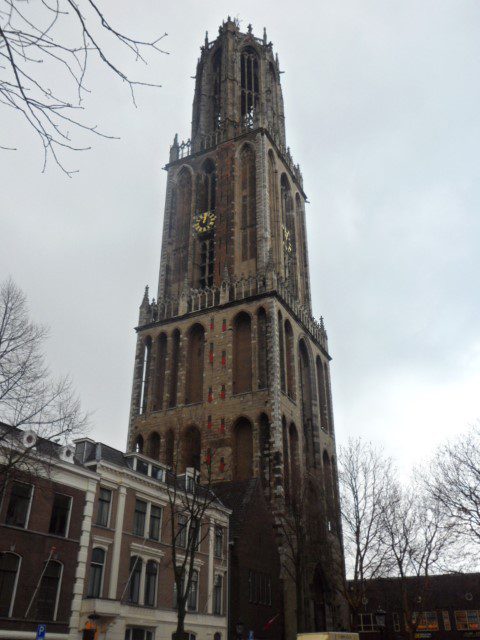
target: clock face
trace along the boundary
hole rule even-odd
[[[202,235],[210,232],[214,229],[216,216],[213,211],[207,211],[207,212],[196,214],[193,224],[193,228],[197,234]]]
[[[292,253],[293,247],[292,248],[291,234],[290,232],[285,225],[282,225],[283,244],[285,249],[288,253]]]

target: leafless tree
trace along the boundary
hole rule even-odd
[[[384,543],[383,534],[383,512],[385,497],[391,482],[392,461],[384,456],[378,448],[360,438],[348,440],[347,445],[339,448],[339,479],[343,524],[344,546],[349,581],[344,594],[349,604],[351,613],[354,618],[364,604],[367,596],[368,581],[389,573],[390,556]]]
[[[42,350],[47,333],[45,328],[34,323],[29,318],[25,296],[10,278],[2,284],[0,288],[0,500],[8,481],[17,475],[44,474],[49,467],[55,448],[48,443],[65,444],[74,437],[86,431],[87,417],[81,410],[80,402],[73,389],[71,381],[68,376],[55,380],[47,367]],[[25,431],[33,432],[34,437],[29,445],[24,440]],[[41,447],[41,457],[35,454]]]
[[[115,28],[95,0],[40,0],[33,2],[26,0],[0,0],[0,103],[21,115],[41,140],[44,151],[44,170],[49,156],[68,174],[73,173],[65,169],[62,157],[63,150],[83,150],[90,147],[77,146],[72,139],[71,130],[84,131],[105,137],[111,137],[100,132],[95,125],[87,124],[80,119],[84,96],[88,91],[86,80],[89,63],[94,60],[101,62],[105,68],[129,87],[133,101],[135,87],[139,85],[160,86],[153,83],[132,80],[123,69],[119,59],[125,52],[146,64],[150,53],[167,53],[158,46],[166,34],[147,40],[138,39]],[[3,145],[2,149],[15,149]],[[4,139],[0,144],[7,145]]]
[[[430,576],[443,567],[454,541],[453,531],[449,519],[440,503],[432,500],[416,484],[405,489],[397,482],[392,482],[383,498],[382,520],[383,542],[390,561],[389,576],[397,578],[400,588],[400,604],[409,637],[413,640],[420,622],[420,612],[425,610],[429,594]]]
[[[195,566],[195,560],[202,542],[209,534],[209,524],[206,520],[207,513],[217,499],[211,489],[214,452],[209,449],[206,454],[204,460],[200,462],[198,469],[191,468],[187,470],[182,470],[180,462],[179,437],[177,443],[174,467],[170,473],[168,485],[169,517],[172,557],[172,562],[175,584],[177,627],[172,637],[176,640],[188,640],[188,635],[185,631],[185,620],[187,613],[187,604],[193,585]]]
[[[440,503],[445,513],[449,515],[459,537],[474,544],[478,551],[480,547],[480,424],[476,423],[467,434],[463,434],[454,441],[439,448],[431,464],[428,472],[423,478],[425,486],[432,499]]]

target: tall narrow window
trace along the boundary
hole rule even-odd
[[[149,560],[146,565],[145,584],[144,605],[154,607],[156,603],[157,572],[157,564],[154,560]]]
[[[27,525],[32,494],[32,485],[15,481],[12,485],[7,511],[5,523],[8,525],[25,528]]]
[[[150,337],[147,337],[144,344],[143,366],[142,373],[142,385],[141,390],[140,409],[140,413],[143,414],[147,411],[148,396],[149,388],[150,371],[151,351],[151,347],[152,341]]]
[[[56,618],[60,584],[62,571],[62,566],[59,562],[53,561],[49,561],[46,566],[39,587],[37,594],[36,619],[44,621],[54,621]]]
[[[149,538],[157,541],[160,539],[160,535],[162,515],[162,508],[152,504],[150,513],[149,532]]]
[[[185,432],[182,439],[183,464],[185,469],[191,467],[198,470],[200,469],[201,453],[201,435],[199,429],[194,426],[190,426]]]
[[[271,448],[270,438],[271,440],[270,425],[267,414],[262,414],[260,417],[260,441],[259,443],[260,447],[261,475],[262,483],[265,490],[269,489],[270,483]]]
[[[252,355],[251,332],[251,318],[247,313],[241,312],[235,317],[233,325],[233,394],[245,393],[252,390]]]
[[[277,174],[273,152],[270,150],[268,154],[268,189],[270,216],[270,234],[273,254],[274,264],[277,265],[281,262],[280,249],[280,240],[278,236],[280,229],[280,223],[278,213],[278,197]]]
[[[171,271],[171,279],[172,285],[176,285],[175,290],[170,293],[179,293],[184,281],[187,272],[188,256],[188,249],[190,234],[190,227],[192,212],[192,178],[190,172],[185,168],[181,170],[177,180],[177,186],[175,218],[174,246],[173,253],[173,267]]]
[[[280,364],[280,375],[281,389],[284,393],[286,390],[285,362],[285,346],[284,335],[283,320],[280,312],[278,312],[278,334],[279,342]]]
[[[291,477],[292,481],[292,487],[298,488],[300,485],[300,479],[299,475],[300,467],[299,453],[298,434],[296,429],[295,424],[291,423],[289,429],[290,458]]]
[[[145,531],[146,510],[147,506],[146,502],[140,500],[136,500],[135,505],[134,517],[133,528],[133,534],[139,536],[143,536]]]
[[[187,357],[186,378],[186,395],[185,400],[186,404],[201,402],[203,398],[204,351],[205,339],[205,332],[203,326],[197,323],[189,330],[188,337]]]
[[[174,455],[175,437],[173,431],[170,429],[167,433],[165,439],[165,462],[168,466],[172,467],[174,463]]]
[[[290,466],[289,447],[287,425],[285,417],[283,415],[282,420],[282,432],[283,454],[284,478],[284,484],[285,494],[288,500],[290,496]]]
[[[224,531],[222,526],[217,525],[215,528],[215,536],[214,555],[219,558],[221,558],[223,554],[223,531]]]
[[[99,492],[98,505],[96,524],[103,527],[107,527],[108,526],[112,493],[110,489],[100,488]]]
[[[327,511],[329,530],[335,530],[335,514],[334,503],[333,482],[333,478],[330,459],[325,449],[323,455],[323,469],[325,493],[326,499]]]
[[[161,333],[156,342],[157,347],[155,391],[154,398],[155,398],[154,405],[154,410],[159,410],[163,408],[165,385],[166,358],[167,354],[167,336],[163,333]]]
[[[222,51],[220,47],[213,56],[212,63],[213,89],[213,127],[212,127],[214,131],[220,127],[221,123],[221,67]]]
[[[197,177],[196,215],[205,217],[209,214],[214,214],[216,206],[216,172],[215,165],[211,159],[207,159]],[[211,287],[214,283],[215,251],[215,228],[213,227],[210,231],[202,233],[197,242],[197,250],[198,275],[197,280],[199,288]]]
[[[222,611],[222,599],[223,581],[222,576],[218,575],[215,579],[214,588],[213,601],[213,613],[216,615],[221,615]]]
[[[198,571],[194,570],[193,572],[187,604],[189,610],[193,611],[197,610],[198,598]]]
[[[314,444],[313,423],[312,392],[311,379],[310,358],[305,343],[302,339],[299,344],[300,376],[301,399],[303,427],[307,460],[307,464],[311,467],[315,466]]]
[[[296,240],[295,219],[292,194],[289,181],[285,173],[281,177],[281,210],[282,228],[283,250],[284,276],[293,293],[297,292],[296,246]]]
[[[134,451],[141,454],[143,453],[144,445],[144,440],[142,436],[140,435],[139,434],[135,440],[134,447]]]
[[[105,559],[105,551],[100,548],[94,548],[92,551],[89,579],[87,593],[87,597],[96,598],[101,597],[101,591]]]
[[[320,412],[320,424],[323,429],[328,432],[329,431],[328,424],[328,415],[325,382],[323,365],[321,361],[320,356],[317,356],[316,361],[317,385],[318,396],[318,400]]]
[[[8,552],[0,554],[0,617],[12,617],[14,601],[16,587],[20,562],[20,558],[18,555]]]
[[[250,47],[246,47],[241,54],[241,108],[242,124],[247,127],[253,127],[256,123],[255,118],[259,105],[259,88],[258,59],[255,50]]]
[[[177,535],[177,544],[179,548],[185,548],[187,541],[187,517],[180,513],[177,517],[178,530]]]
[[[142,568],[142,559],[138,556],[133,556],[130,561],[129,572],[129,602],[136,604],[140,603],[139,602],[140,592],[140,587]]]
[[[155,460],[159,460],[160,450],[160,435],[156,432],[152,432],[149,436],[147,442],[147,448],[148,456]]]
[[[245,418],[240,418],[234,428],[234,472],[235,480],[246,480],[252,477],[253,473],[253,434],[251,422]]]
[[[180,333],[178,329],[173,332],[172,341],[172,348],[170,368],[170,391],[169,406],[173,407],[177,405],[177,397],[178,375],[179,362],[180,342]]]
[[[256,259],[256,171],[255,154],[253,148],[249,145],[244,145],[240,153],[240,200],[241,214],[240,218],[241,230],[241,255],[242,261]]]
[[[258,370],[258,388],[261,389],[267,388],[268,384],[268,360],[267,337],[267,316],[264,308],[262,306],[257,313],[257,346],[258,354],[257,352]]]
[[[52,509],[49,528],[49,533],[60,536],[66,536],[67,532],[71,505],[71,497],[61,494],[55,494]]]
[[[295,370],[294,347],[294,339],[292,327],[289,321],[285,320],[285,333],[286,355],[286,364],[287,392],[290,398],[295,399]]]

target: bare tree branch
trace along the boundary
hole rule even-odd
[[[65,169],[62,154],[64,150],[86,150],[91,147],[73,144],[70,129],[87,132],[106,138],[114,137],[98,130],[96,126],[84,123],[78,118],[78,111],[83,109],[83,94],[88,91],[85,81],[90,59],[95,57],[116,77],[128,85],[135,105],[134,89],[138,86],[160,87],[160,84],[132,79],[121,67],[121,62],[107,51],[116,47],[120,57],[124,52],[134,56],[134,60],[147,65],[150,54],[167,54],[159,45],[167,33],[149,40],[135,38],[113,27],[94,0],[59,0],[49,3],[44,0],[39,4],[21,0],[0,0],[0,102],[18,112],[40,139],[44,153],[43,172],[50,157],[67,176],[75,172]],[[63,95],[59,95],[49,87],[52,81],[60,85]],[[0,149],[15,150],[14,146],[1,142]],[[71,81],[73,98],[69,97],[67,81]]]

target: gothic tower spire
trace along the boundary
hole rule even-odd
[[[301,492],[307,492],[316,505],[309,520],[321,537],[315,571],[302,588],[313,606],[305,613],[305,628],[314,627],[313,610],[325,629],[339,627],[335,598],[342,578],[339,508],[327,335],[323,324],[312,318],[305,218],[305,196],[301,174],[286,145],[284,111],[278,60],[267,37],[257,38],[250,27],[243,33],[236,22],[229,18],[221,26],[214,42],[206,37],[197,66],[191,137],[180,143],[176,135],[169,156],[160,272],[157,303],[144,299],[140,311],[130,419],[128,448],[143,447],[149,456],[151,437],[157,444],[159,436],[161,461],[184,468],[199,465],[202,459],[211,460],[214,482],[241,481],[258,476],[278,518],[289,510]],[[286,619],[294,620],[291,586],[286,588]],[[295,627],[290,623],[288,634],[292,637]],[[331,557],[338,558],[333,572]]]

